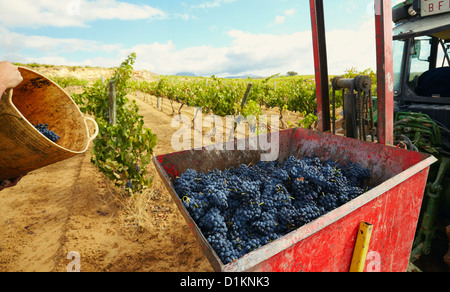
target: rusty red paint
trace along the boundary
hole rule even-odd
[[[164,170],[173,177],[175,178],[179,176],[179,173],[176,165],[170,164],[165,164],[164,162],[165,158],[169,155],[159,155],[161,156],[157,156],[157,161],[158,159],[159,164],[163,165],[164,163]]]
[[[323,0],[310,0],[311,21],[312,27],[312,34],[314,58],[315,75],[316,85],[317,111],[318,117],[319,131],[325,132],[331,130],[331,125],[329,95],[328,67],[326,49],[325,26],[323,6]]]
[[[376,46],[377,54],[377,83],[378,123],[378,140],[380,144],[393,145],[394,141],[393,125],[394,113],[393,66],[393,44],[392,5],[391,1],[375,0],[375,7]]]

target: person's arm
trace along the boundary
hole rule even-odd
[[[18,85],[23,81],[23,78],[20,73],[17,66],[14,65],[9,62],[5,61],[1,62],[0,63],[0,99],[2,98],[4,93],[9,89],[14,88]]]

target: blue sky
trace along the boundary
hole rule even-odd
[[[0,59],[24,63],[33,62],[60,65],[82,65],[106,67],[118,66],[132,51],[137,53],[136,69],[143,69],[166,75],[182,72],[192,72],[198,75],[209,76],[214,74],[220,76],[251,74],[267,76],[292,70],[302,74],[314,74],[313,63],[309,1],[305,0],[150,0],[128,1],[124,0],[16,0],[0,2]],[[351,67],[375,69],[375,31],[373,15],[373,0],[324,0],[330,74],[339,74]]]

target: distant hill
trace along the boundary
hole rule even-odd
[[[263,77],[251,74],[247,75],[233,76],[225,77],[225,79],[245,79],[249,78],[254,79],[265,78]],[[195,73],[189,72],[181,72],[174,75],[176,76],[193,77],[198,77]]]
[[[260,76],[250,74],[250,75],[233,76],[226,77],[226,79],[245,79],[249,78],[254,79],[258,79],[265,78]]]
[[[91,81],[95,81],[102,77],[107,79],[111,78],[114,74],[115,68],[86,67],[74,66],[62,66],[51,65],[29,64],[16,64],[19,66],[26,67],[35,71],[41,74],[50,78],[53,77],[68,77],[68,76],[84,80]],[[151,80],[157,78],[159,74],[144,70],[133,70],[133,78],[144,80]]]
[[[181,73],[177,73],[176,76],[181,76],[192,77],[196,77],[196,74],[191,72],[179,72]]]

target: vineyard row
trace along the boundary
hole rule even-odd
[[[140,92],[169,100],[173,110],[172,114],[179,113],[184,106],[199,107],[207,114],[212,114],[223,117],[241,115],[245,117],[251,115],[256,116],[260,115],[263,106],[267,109],[275,109],[279,111],[280,121],[283,129],[286,125],[282,118],[286,111],[298,113],[303,117],[298,126],[309,127],[317,118],[316,114],[317,106],[315,80],[299,76],[289,77],[279,77],[275,75],[264,79],[226,79],[213,77],[197,77],[161,76],[157,79],[151,80],[130,79],[127,83],[128,92]],[[87,81],[63,77],[56,77],[54,81],[64,87],[73,85],[77,86],[88,87]],[[341,76],[351,78],[361,74],[371,76],[375,88],[376,84],[376,75],[370,68],[360,72],[352,67]],[[342,107],[342,93],[336,92],[336,108]],[[250,82],[252,86],[248,97],[243,104],[243,99]],[[173,101],[177,101],[180,107],[175,110]]]
[[[261,107],[279,110],[281,123],[284,128],[283,115],[285,111],[297,112],[305,116],[313,116],[317,107],[315,89],[315,83],[311,80],[299,78],[276,78],[275,82],[271,77],[264,79],[222,79],[214,77],[208,78],[186,78],[169,76],[171,77],[161,77],[156,81],[130,80],[128,86],[131,91],[138,91],[158,97],[167,98],[172,102],[177,101],[180,106],[178,114],[183,106],[201,107],[205,113],[223,117],[241,115],[245,117],[251,115],[257,116],[262,114]],[[251,83],[251,88],[248,97],[243,99],[249,87]],[[174,115],[176,110],[172,107]]]

